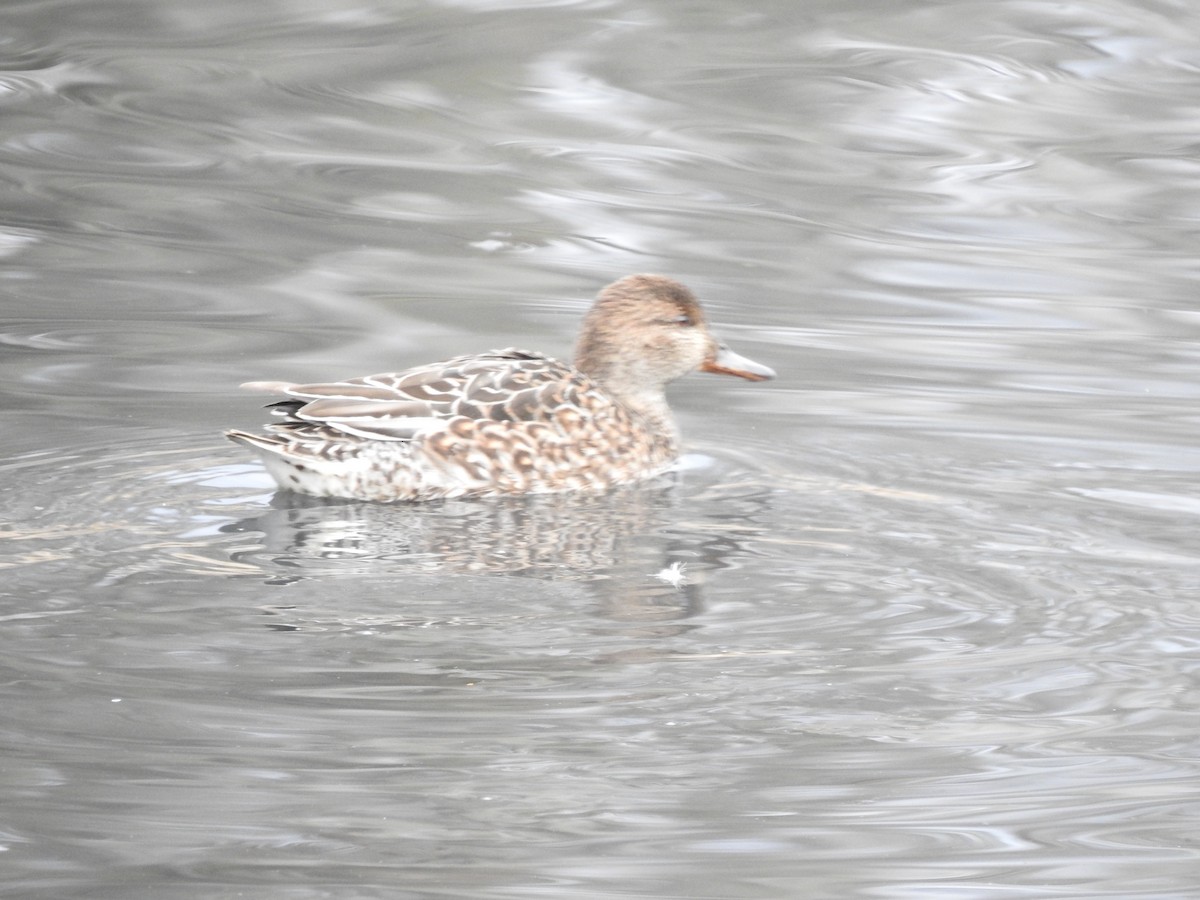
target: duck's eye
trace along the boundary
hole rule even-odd
[[[669,324],[681,326],[690,326],[694,324],[692,318],[687,314],[680,314],[666,320]]]

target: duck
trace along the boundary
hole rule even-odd
[[[700,303],[686,285],[663,275],[635,274],[603,287],[583,319],[571,365],[537,352],[511,348],[461,356],[405,370],[326,383],[248,382],[241,388],[283,396],[266,407],[281,420],[263,427],[265,435],[230,429],[225,437],[256,452],[279,488],[318,497],[385,502],[418,502],[445,499],[581,491],[595,493],[651,479],[672,469],[680,453],[680,437],[665,396],[666,385],[695,371],[734,376],[756,383],[776,377],[773,369],[737,354],[712,335]]]

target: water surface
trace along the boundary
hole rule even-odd
[[[0,884],[19,897],[526,898],[1193,898],[1198,851],[1197,386],[1198,14],[1184,3],[745,3],[276,0],[268,3],[31,0],[9,6],[0,36],[0,488],[4,496]],[[393,506],[313,501],[282,494],[219,430],[261,422],[257,400],[235,390],[245,379],[336,379],[511,344],[567,355],[581,310],[604,283],[634,271],[664,271],[697,288],[723,337],[782,376],[761,386],[696,375],[671,394],[689,449],[677,474],[612,495]]]

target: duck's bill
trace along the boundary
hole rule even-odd
[[[701,371],[712,373],[736,376],[752,381],[762,381],[772,379],[776,377],[775,371],[764,365],[755,362],[732,351],[722,343],[717,349],[715,357],[705,362],[701,367]]]

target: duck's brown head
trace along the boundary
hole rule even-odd
[[[756,382],[775,377],[773,370],[732,352],[712,336],[702,309],[692,292],[679,282],[661,275],[630,275],[604,288],[584,319],[576,349],[575,366],[605,386],[612,393],[623,398],[660,394],[666,384],[691,372],[702,371],[738,376]]]

